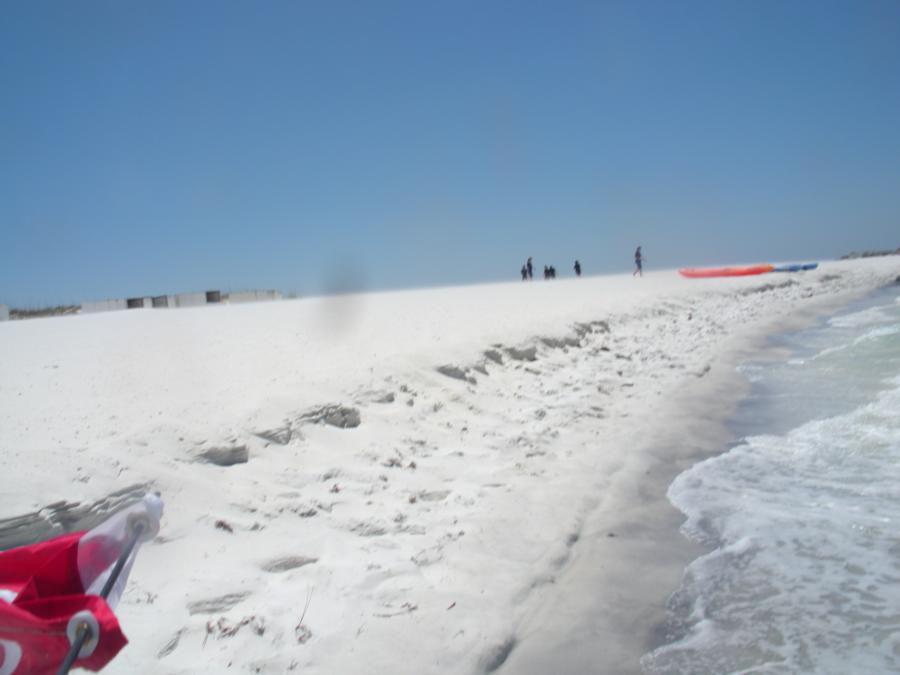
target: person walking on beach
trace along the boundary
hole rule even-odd
[[[574,265],[574,270],[576,274],[577,278],[581,276],[581,267],[579,262],[576,258]]]
[[[641,246],[639,245],[636,249],[634,256],[635,264],[635,269],[632,276],[638,275],[642,276],[642,255]]]
[[[532,257],[528,257],[526,264],[527,269],[527,273],[528,279],[532,279],[533,277],[533,272]]]
[[[528,277],[528,271],[526,265],[523,265],[521,269],[521,274],[523,282],[524,281],[526,281]]]

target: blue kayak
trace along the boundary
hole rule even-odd
[[[818,267],[818,263],[807,263],[805,264],[788,264],[775,266],[772,271],[777,272],[795,272],[813,270]]]

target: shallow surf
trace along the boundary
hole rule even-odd
[[[731,422],[741,441],[725,453],[699,463],[678,476],[667,491],[670,501],[687,516],[682,532],[709,550],[686,569],[682,584],[671,598],[664,643],[641,659],[645,673],[884,673],[900,671],[900,402],[900,288],[896,286],[879,291],[813,328],[779,338],[777,346],[789,350],[789,358],[749,363],[740,368],[752,383],[752,391]]]

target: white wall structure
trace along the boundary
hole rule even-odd
[[[207,304],[205,292],[196,292],[194,293],[180,293],[175,295],[175,306],[180,307],[189,307],[206,305]]]
[[[92,313],[119,310],[123,310],[127,308],[126,300],[123,298],[121,299],[110,299],[98,301],[86,302],[81,302],[81,313]]]
[[[0,305],[0,321],[5,321],[9,320],[9,308],[5,305]]]
[[[179,293],[174,295],[142,296],[127,298],[85,302],[81,303],[81,313],[89,313],[128,309],[151,308],[168,308],[205,306],[222,302],[241,303],[283,299],[281,293],[275,290],[251,290],[228,294],[224,294],[217,290],[199,292]]]
[[[154,296],[151,300],[151,306],[154,308],[173,308],[177,306],[174,295],[162,295],[158,296]]]
[[[126,298],[126,308],[131,309],[152,308],[153,305],[151,297],[137,297],[133,298]]]
[[[228,296],[228,302],[233,304],[238,303],[263,301],[272,300],[279,300],[283,297],[280,292],[273,290],[250,290],[230,293]]]

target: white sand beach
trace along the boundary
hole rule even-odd
[[[88,526],[149,490],[159,492],[167,505],[159,538],[142,549],[117,615],[130,642],[109,667],[109,673],[290,672],[313,674],[531,673],[640,672],[639,657],[652,646],[669,596],[696,550],[679,533],[680,516],[665,498],[672,478],[699,458],[721,450],[728,437],[723,422],[746,389],[734,366],[764,347],[766,336],[811,321],[900,276],[900,257],[823,263],[815,272],[687,281],[672,270],[587,278],[389,292],[190,309],[134,310],[0,324],[0,454],[4,468],[0,497],[0,547],[6,548]]]

